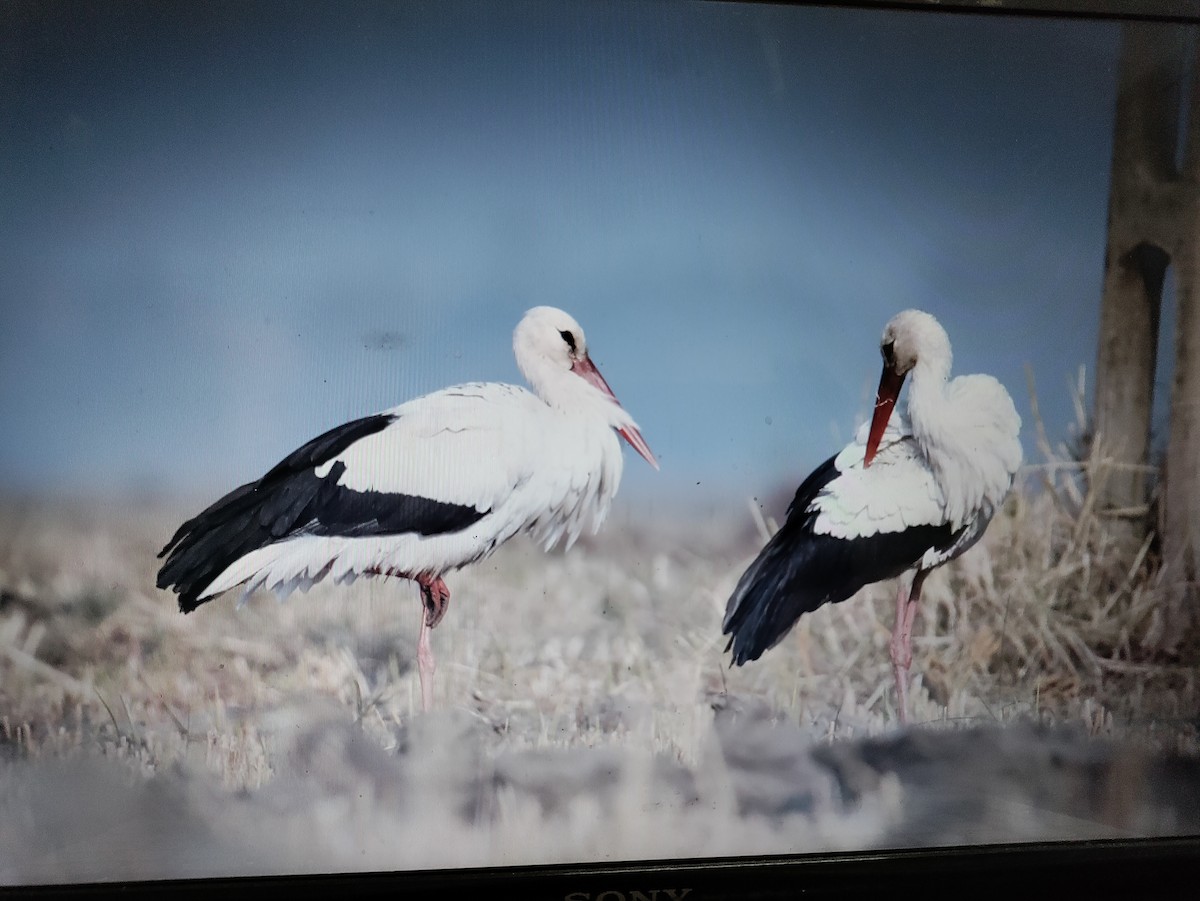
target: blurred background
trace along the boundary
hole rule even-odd
[[[939,316],[953,340],[957,372],[990,371],[1007,385],[1025,419],[1026,458],[1034,456],[1025,366],[1037,377],[1041,410],[1054,438],[1073,420],[1068,381],[1095,359],[1119,23],[711,3],[145,3],[87,4],[6,3],[0,10],[0,296],[0,488],[38,494],[165,494],[201,500],[258,476],[297,445],[336,424],[461,380],[522,381],[511,353],[511,330],[528,306],[554,303],[580,319],[597,363],[663,463],[656,474],[630,454],[619,504],[718,503],[795,482],[849,438],[874,398],[881,328],[898,309],[917,305]]]

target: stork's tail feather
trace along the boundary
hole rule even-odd
[[[211,598],[200,596],[223,571],[242,556],[279,538],[272,533],[275,517],[263,514],[273,512],[271,501],[285,501],[282,497],[264,497],[265,492],[259,491],[257,483],[250,483],[234,490],[201,513],[183,524],[158,555],[166,558],[157,576],[156,584],[159,589],[171,588],[179,594],[179,609],[187,614]],[[306,500],[302,498],[288,498],[289,507]]]
[[[307,523],[311,517],[310,505],[320,494],[326,482],[316,476],[314,468],[332,459],[356,441],[383,430],[397,418],[393,413],[378,413],[337,426],[298,448],[256,481],[238,487],[183,524],[157,556],[166,559],[157,576],[156,587],[178,591],[180,610],[188,613],[210,598],[200,596],[234,561],[257,549],[279,541]],[[329,471],[329,485],[335,487],[344,464],[339,462]]]
[[[827,592],[808,578],[812,555],[805,553],[805,535],[798,546],[795,531],[784,526],[768,543],[740,578],[729,600],[723,624],[723,633],[730,636],[725,650],[732,653],[732,666],[755,660],[781,640],[791,629],[802,614],[816,609],[830,599]]]

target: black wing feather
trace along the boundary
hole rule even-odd
[[[322,464],[343,451],[356,441],[386,428],[396,418],[389,414],[376,414],[345,423],[330,430],[308,442],[290,454],[258,480],[236,488],[215,502],[195,517],[184,522],[159,553],[157,557],[161,558],[201,523],[218,521],[257,506],[266,514],[261,494],[263,489],[271,487],[287,477]]]
[[[725,650],[732,651],[732,661],[736,666],[756,659],[782,639],[804,613],[810,612],[825,604],[844,601],[866,585],[897,576],[917,563],[928,549],[952,546],[958,535],[949,524],[912,527],[905,530],[852,539],[837,538],[812,532],[816,514],[808,508],[824,488],[840,474],[832,456],[804,480],[790,505],[786,521],[742,575],[728,603],[722,633],[731,636]]]
[[[298,448],[258,480],[234,489],[195,517],[185,522],[157,556],[167,556],[157,576],[157,586],[178,591],[180,609],[188,613],[204,602],[198,595],[224,570],[242,556],[264,546],[301,534],[350,536],[354,537],[411,532],[427,535],[459,530],[475,523],[487,513],[470,506],[444,503],[422,497],[349,489],[336,484],[345,470],[345,463],[337,462],[324,477],[318,477],[314,469],[340,454],[356,441],[380,431],[396,419],[391,414],[377,414],[336,427]]]

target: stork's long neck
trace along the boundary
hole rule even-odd
[[[951,411],[947,399],[946,389],[949,379],[949,365],[938,360],[928,361],[920,358],[911,371],[907,407],[914,434],[924,451],[937,453],[948,439],[952,445],[953,423],[948,421]]]
[[[980,500],[972,495],[970,471],[972,467],[971,451],[961,438],[963,422],[947,394],[950,374],[950,361],[936,356],[931,359],[919,359],[911,372],[907,403],[908,414],[913,434],[942,491],[951,519],[961,525]]]

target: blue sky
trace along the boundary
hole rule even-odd
[[[340,422],[461,380],[521,381],[511,354],[511,328],[530,305],[558,304],[581,320],[599,366],[663,463],[658,474],[629,453],[621,496],[712,496],[794,483],[847,439],[867,409],[878,377],[878,335],[893,312],[916,305],[936,314],[951,333],[958,372],[989,371],[1005,382],[1026,419],[1025,453],[1034,454],[1024,367],[1033,368],[1048,428],[1060,434],[1072,418],[1066,380],[1095,357],[1119,26],[1111,22],[705,3],[123,4],[8,4],[0,16],[0,422],[0,490],[219,492],[257,476],[301,442]]]

